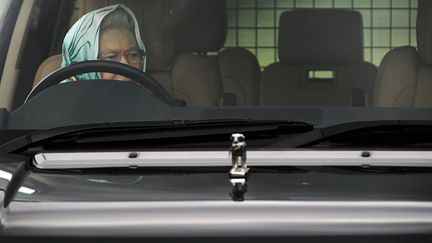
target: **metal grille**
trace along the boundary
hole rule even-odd
[[[416,32],[417,0],[226,0],[229,22],[228,35],[226,45],[228,47],[243,47],[248,49],[257,56],[261,66],[264,67],[270,64],[278,61],[277,47],[278,35],[277,30],[279,17],[282,12],[300,8],[338,8],[355,10],[361,13],[363,18],[364,32],[364,60],[378,65],[385,54],[392,48],[405,45],[416,46]]]

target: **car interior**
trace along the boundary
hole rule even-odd
[[[32,24],[27,31],[20,58],[31,56],[27,61],[26,67],[17,67],[15,75],[21,80],[20,84],[15,84],[8,105],[3,106],[11,110],[19,106],[28,92],[48,75],[59,68],[61,63],[60,49],[62,38],[69,27],[77,18],[92,10],[120,2],[131,8],[138,18],[142,36],[147,48],[147,72],[162,85],[175,98],[181,101],[187,106],[346,106],[371,107],[417,107],[426,108],[432,106],[432,99],[429,94],[431,73],[429,69],[432,64],[432,31],[428,26],[431,22],[432,3],[428,1],[418,1],[417,30],[417,46],[404,46],[395,48],[386,54],[378,67],[364,59],[364,43],[362,15],[357,11],[348,9],[308,8],[283,11],[278,19],[277,36],[277,53],[279,61],[263,66],[256,55],[248,47],[227,47],[226,43],[229,23],[226,2],[218,0],[201,1],[197,0],[155,0],[133,1],[88,0],[54,2],[41,0],[34,5],[32,12],[49,11],[43,7],[49,4],[60,10],[57,17],[58,23],[55,27],[44,27],[41,22],[50,20],[28,18]],[[28,51],[34,46],[48,46],[50,50],[42,50],[38,53]],[[52,37],[35,41],[34,32],[45,34]],[[4,75],[1,86],[8,85]]]

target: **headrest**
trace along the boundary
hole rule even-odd
[[[47,59],[42,63],[40,65],[37,71],[34,79],[33,86],[34,87],[43,79],[47,76],[61,67],[62,60],[62,56],[61,54],[57,54],[57,55],[52,56]]]
[[[329,9],[300,9],[302,10],[287,11],[282,14],[280,18],[279,33],[279,58],[282,63],[301,65],[307,64],[308,65],[315,64],[319,65],[332,64],[357,63],[363,62],[363,39],[362,18],[360,13],[351,10]]]
[[[418,4],[417,27],[417,43],[420,56],[423,62],[427,65],[432,65],[432,1],[428,0],[419,0]]]
[[[224,46],[227,33],[227,17],[225,7],[225,1],[221,0],[179,0],[175,2],[172,10],[173,14],[173,27],[175,42],[175,50],[177,53],[182,52],[196,52],[200,53],[215,52],[220,50]]]

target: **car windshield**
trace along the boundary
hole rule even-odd
[[[432,68],[432,29],[428,27],[432,22],[430,1],[414,0],[150,0],[109,1],[88,0],[28,0],[22,1],[0,1],[0,75],[0,126],[3,130],[36,130],[83,125],[152,122],[247,121],[300,122],[316,127],[325,127],[355,122],[410,121],[430,121],[432,117]]]

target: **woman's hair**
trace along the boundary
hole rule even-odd
[[[120,8],[118,8],[106,16],[101,23],[100,28],[101,31],[109,27],[114,27],[125,28],[129,29],[133,31],[134,29],[134,22],[132,18],[124,9]]]

